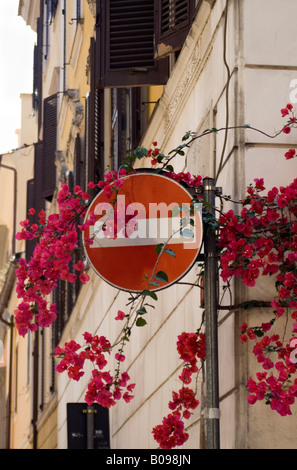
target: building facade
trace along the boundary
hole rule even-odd
[[[216,179],[216,185],[235,200],[241,199],[253,178],[264,177],[267,187],[288,183],[296,170],[296,161],[284,161],[281,156],[295,144],[294,135],[281,134],[273,139],[267,136],[284,125],[279,110],[292,99],[297,69],[295,55],[297,43],[293,28],[297,9],[294,0],[181,0],[177,1],[117,0],[20,0],[19,13],[38,34],[34,54],[33,106],[37,129],[32,172],[25,191],[27,206],[53,213],[57,206],[56,197],[61,184],[65,182],[74,187],[78,184],[86,191],[88,181],[99,182],[107,171],[119,169],[130,150],[140,146],[150,148],[154,141],[165,155],[179,145],[185,132],[192,131],[201,134],[207,129],[219,129],[196,140],[174,163],[174,170]],[[89,267],[90,282],[81,286],[60,281],[52,296],[58,308],[58,320],[49,328],[40,330],[22,345],[27,351],[16,357],[31,357],[29,400],[25,408],[30,416],[26,431],[16,438],[21,429],[14,411],[10,411],[10,422],[14,424],[10,441],[11,448],[24,447],[58,449],[69,448],[69,423],[83,402],[91,369],[77,382],[55,371],[56,362],[52,354],[55,347],[73,339],[81,343],[84,331],[105,336],[113,343],[120,333],[120,326],[113,317],[128,304],[127,293],[110,286]],[[136,385],[134,398],[129,404],[121,403],[105,412],[103,420],[108,424],[108,447],[115,449],[152,449],[158,447],[151,432],[167,413],[172,391],[176,389],[181,366],[176,349],[177,336],[183,331],[194,332],[204,319],[203,297],[197,285],[201,267],[198,261],[182,281],[158,293],[158,301],[145,326],[134,331],[125,351],[125,366]],[[246,384],[256,365],[249,346],[240,344],[239,325],[248,318],[249,323],[271,316],[268,308],[228,309],[228,305],[237,305],[248,299],[270,301],[273,293],[269,283],[260,281],[251,289],[236,281],[231,287],[232,302],[220,285],[222,309],[218,313],[220,420],[220,447],[228,449],[278,448],[296,448],[296,409],[292,416],[282,417],[272,413],[264,404],[248,405]],[[205,449],[205,386],[202,374],[198,384],[200,405],[186,424],[190,437],[182,448]],[[34,246],[28,241],[18,252],[29,259]],[[84,446],[83,440],[78,437],[76,445]],[[256,132],[245,124],[265,132]],[[10,302],[17,302],[11,293]]]

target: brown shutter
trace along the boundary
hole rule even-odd
[[[30,225],[34,223],[36,218],[32,215],[28,215],[29,210],[34,207],[35,203],[34,192],[34,179],[32,179],[27,182],[27,214],[26,218],[27,217],[30,223]],[[36,244],[36,240],[27,240],[26,243],[26,260],[28,263],[32,255]]]
[[[55,289],[53,293],[53,303],[55,303],[57,308],[57,318],[54,323],[55,327],[55,340],[56,344],[58,344],[60,340],[65,324],[65,281],[59,280]]]
[[[102,179],[104,175],[104,90],[96,87],[96,48],[94,39],[92,37],[90,47],[90,67],[91,71],[90,92],[86,104],[87,107],[86,112],[86,172],[85,176],[86,180],[86,185],[89,181],[93,181],[96,183]]]
[[[43,163],[43,142],[37,142],[34,147],[34,178],[28,181],[27,186],[27,215],[30,208],[35,208],[35,215],[29,216],[30,224],[35,223],[39,224],[39,217],[38,215],[41,210],[45,208],[45,201],[42,197],[42,185]],[[33,253],[35,246],[37,242],[37,239],[35,239],[26,242],[26,259],[28,262]]]
[[[53,95],[44,99],[43,137],[43,163],[42,186],[42,195],[46,200],[51,200],[56,187],[56,167],[55,162],[56,158],[57,136],[57,95]]]
[[[156,55],[160,57],[181,48],[186,38],[194,18],[195,6],[195,0],[155,0],[156,14]],[[200,6],[201,1],[199,1],[197,8]]]
[[[96,44],[97,72],[97,87],[126,87],[165,84],[168,78],[168,60],[154,61],[154,29],[155,23],[154,0],[97,0]]]
[[[79,185],[82,189],[86,190],[85,185],[84,164],[82,150],[82,146],[80,134],[78,132],[75,138],[74,153],[74,169],[73,182],[74,186]]]

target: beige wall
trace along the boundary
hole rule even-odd
[[[256,1],[228,1],[227,47],[226,56],[231,74],[229,86],[229,126],[249,124],[272,133],[282,125],[279,110],[288,101],[290,80],[296,76],[296,70],[292,50],[296,51],[296,39],[293,33],[296,4],[289,0],[282,2],[266,0]],[[176,389],[179,363],[175,347],[177,336],[181,331],[194,331],[199,324],[202,314],[199,289],[187,286],[173,286],[159,294],[159,300],[147,326],[134,332],[126,353],[129,375],[136,381],[135,398],[129,405],[123,404],[110,411],[111,448],[157,448],[150,431],[169,411],[167,406],[172,390]],[[179,144],[184,133],[189,130],[200,132],[207,128],[226,126],[226,90],[227,74],[223,59],[225,1],[220,0],[213,2],[203,2],[191,32],[178,59],[143,140],[143,146],[150,146],[155,139],[163,151],[167,152]],[[276,448],[296,446],[295,417],[283,419],[268,410],[264,405],[258,404],[253,408],[247,406],[245,384],[255,365],[250,353],[239,344],[238,328],[244,317],[242,312],[220,314],[219,341],[221,412],[221,448]],[[249,131],[229,131],[224,158],[231,152],[231,156],[217,182],[225,194],[241,197],[252,178],[265,175],[270,184],[288,181],[296,169],[296,162],[287,163],[282,158],[283,150],[292,144],[291,137],[282,136],[275,140],[263,139],[262,135]],[[91,282],[83,290],[62,339],[62,343],[73,337],[79,341],[84,330],[105,334],[112,340],[117,334],[113,320],[118,308],[123,308],[127,301],[124,293],[113,290],[91,272]],[[175,167],[177,171],[186,169],[204,176],[215,176],[221,158],[224,136],[222,132],[197,141],[188,152],[186,159],[180,158]],[[66,402],[71,401],[83,401],[87,377],[74,385],[62,374],[58,379],[59,405],[59,448],[66,447]],[[200,406],[189,423],[190,438],[183,448],[199,448],[202,425]],[[238,285],[233,292],[233,303],[254,295]],[[197,272],[195,267],[184,280],[194,282]],[[251,322],[261,312],[257,311],[249,314]],[[256,294],[262,296],[264,290],[260,285]],[[230,300],[225,297],[224,301],[227,305]]]
[[[2,200],[0,207],[1,234],[6,236],[1,236],[0,250],[1,268],[0,278],[1,276],[0,291],[4,285],[6,265],[14,254],[25,252],[25,241],[16,241],[13,245],[14,225],[14,216],[16,223],[16,232],[20,229],[19,223],[27,217],[26,210],[26,195],[27,181],[33,177],[34,155],[34,144],[36,136],[36,122],[31,110],[32,95],[24,94],[20,96],[21,102],[21,117],[22,129],[20,133],[20,147],[13,152],[2,155],[0,170],[0,183]],[[10,434],[10,448],[22,449],[31,447],[30,435],[31,431],[30,425],[31,421],[31,369],[30,365],[31,359],[28,353],[30,349],[30,342],[18,335],[13,328],[12,333],[13,342],[12,355],[12,363],[10,359],[11,329],[1,322],[2,331],[5,327],[7,332],[0,335],[4,343],[4,356],[2,366],[5,371],[5,384],[1,391],[1,402],[6,403],[11,399]],[[8,304],[3,312],[3,317],[6,321],[10,321],[18,301],[14,284]],[[5,439],[7,428],[7,422],[1,422],[0,432]],[[12,389],[9,388],[9,376],[11,370]],[[6,446],[6,441],[0,444]],[[7,407],[4,414],[7,416]],[[13,211],[16,205],[16,213]]]
[[[143,145],[149,147],[154,139],[165,153],[179,144],[184,133],[189,130],[200,132],[207,128],[225,126],[227,117],[229,126],[249,124],[271,133],[282,125],[279,110],[289,101],[291,80],[295,78],[297,69],[294,59],[297,43],[295,33],[296,3],[292,0],[229,0],[226,36],[226,57],[230,70],[228,113],[226,107],[227,70],[224,62],[225,0],[207,1],[203,3],[166,86],[148,96],[161,98],[143,139]],[[171,398],[171,391],[177,389],[180,364],[176,350],[177,335],[184,331],[195,331],[201,320],[203,311],[200,307],[200,289],[187,285],[176,285],[158,294],[159,300],[154,311],[150,314],[146,327],[135,330],[127,347],[125,364],[132,380],[136,382],[135,397],[129,404],[122,403],[110,410],[111,448],[157,448],[150,431],[168,414],[168,402]],[[256,367],[249,348],[239,344],[238,327],[246,317],[246,312],[220,313],[219,340],[221,435],[221,448],[296,448],[297,440],[294,430],[296,423],[296,410],[291,418],[280,418],[261,404],[249,407],[246,400],[246,380]],[[286,183],[296,171],[296,162],[285,162],[281,157],[286,149],[296,143],[293,135],[270,139],[249,130],[229,131],[223,161],[231,155],[217,182],[224,192],[237,198],[243,195],[247,184],[255,177],[264,176],[269,185]],[[120,326],[113,321],[118,309],[124,309],[127,302],[127,295],[110,287],[89,269],[91,280],[82,290],[61,341],[62,345],[71,338],[81,342],[84,331],[106,335],[112,341],[118,336]],[[57,374],[57,396],[46,395],[45,411],[40,415],[38,423],[39,447],[67,449],[67,402],[83,402],[90,371],[78,382],[70,382],[66,374]],[[67,49],[70,65],[67,70],[67,89],[77,89],[82,105],[89,88],[85,72],[90,37],[93,33],[94,19],[85,0],[83,11],[84,21],[75,32],[72,25],[68,26]],[[180,157],[175,166],[176,171],[186,170],[206,176],[215,176],[221,159],[225,133],[218,132],[195,142],[184,158]],[[62,63],[62,25],[59,21],[51,25],[52,42],[48,62],[45,67],[44,89],[45,95],[61,91],[62,75],[57,72]],[[66,152],[68,166],[71,170],[73,136],[77,129],[72,127],[73,111],[68,96],[60,97],[60,110],[58,118],[58,149]],[[269,299],[272,292],[266,283],[248,291],[237,282],[232,287],[233,303],[255,297]],[[190,438],[182,448],[203,447],[201,405],[188,423]],[[27,429],[21,429],[21,415],[15,417],[15,446],[26,446]],[[249,321],[256,322],[260,315],[267,316],[269,312],[256,310],[249,313]],[[182,281],[194,282],[199,269],[196,265]],[[25,346],[19,339],[17,343],[20,352]],[[231,299],[224,297],[223,301],[227,306]],[[7,200],[11,200],[11,193],[7,193]],[[25,378],[20,375],[20,384]]]

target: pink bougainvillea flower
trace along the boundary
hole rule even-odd
[[[84,284],[86,284],[90,279],[89,275],[86,273],[81,273],[79,277],[80,281]]]
[[[123,362],[125,361],[125,357],[124,355],[120,353],[116,353],[115,355],[115,359],[118,361]]]
[[[292,159],[296,154],[296,150],[294,149],[290,149],[290,150],[286,152],[284,156],[285,156],[286,159]]]
[[[75,264],[74,265],[75,270],[79,271],[83,271],[85,268],[85,266],[82,260],[80,260]]]
[[[115,318],[115,320],[123,320],[125,317],[125,313],[122,311],[118,310],[117,315]]]

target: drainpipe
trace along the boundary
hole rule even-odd
[[[17,172],[16,168],[9,166],[6,165],[2,163],[2,159],[3,155],[0,155],[0,167],[13,171],[14,175],[14,210],[13,227],[12,246],[12,256],[16,255],[15,254],[15,247],[16,243],[15,239],[16,231],[16,217],[17,197]]]
[[[32,419],[33,435],[33,448],[35,451],[38,447],[38,431],[37,427],[38,411],[38,389],[39,371],[38,367],[39,357],[39,334],[37,330],[35,333],[35,338],[33,356],[33,413]]]
[[[11,317],[10,328],[10,356],[9,363],[10,361],[9,372],[9,385],[8,406],[8,410],[7,431],[7,444],[6,446],[8,450],[10,447],[11,425],[11,418],[12,396],[12,372],[13,350],[13,336],[14,326],[13,317]]]
[[[220,449],[220,421],[219,398],[219,379],[218,356],[218,325],[217,320],[218,308],[218,257],[215,233],[211,230],[206,228],[204,235],[205,276],[204,286],[205,318],[206,352],[206,408],[207,436],[207,449]],[[203,197],[207,204],[206,211],[214,216],[215,199],[217,192],[214,179],[206,177],[203,181]]]

